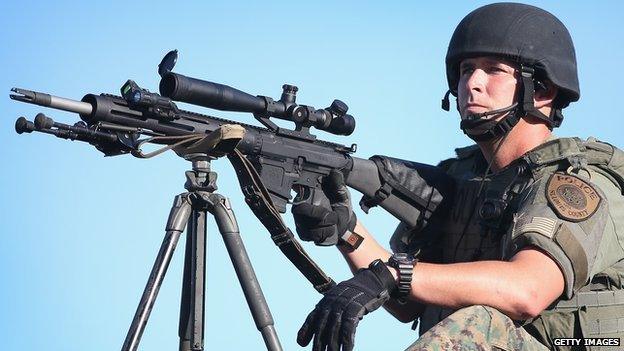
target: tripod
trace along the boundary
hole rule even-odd
[[[214,192],[217,188],[216,184],[217,174],[209,169],[211,157],[204,153],[186,154],[184,158],[192,162],[192,171],[185,171],[186,179],[185,188],[187,192],[176,196],[168,218],[166,233],[130,327],[122,347],[122,351],[136,351],[179,238],[186,224],[186,242],[179,325],[180,351],[204,351],[205,282],[206,224],[207,213],[212,214],[221,234],[252,314],[254,321],[264,340],[267,350],[277,351],[282,349],[273,324],[273,319],[242,241],[234,214],[228,199]]]

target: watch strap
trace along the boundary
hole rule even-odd
[[[411,285],[414,265],[419,261],[410,254],[400,253],[396,253],[391,256],[388,262],[388,265],[396,269],[397,269],[399,277],[397,287],[392,297],[402,300],[408,295],[411,289]]]

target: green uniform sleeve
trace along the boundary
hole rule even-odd
[[[551,257],[558,265],[563,273],[565,282],[565,294],[569,299],[581,287],[589,281],[596,265],[601,263],[600,251],[609,218],[609,204],[602,189],[585,177],[561,173],[547,175],[530,186],[521,194],[519,206],[514,218],[505,249],[505,258],[509,259],[519,251],[530,246],[538,247]]]

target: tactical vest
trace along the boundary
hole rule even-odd
[[[436,213],[425,227],[409,228],[404,224],[400,224],[391,239],[391,246],[395,252],[414,252],[424,261],[443,263],[504,259],[504,237],[509,233],[512,220],[519,201],[518,195],[537,180],[558,171],[563,171],[588,169],[601,175],[619,190],[619,194],[610,194],[611,215],[618,242],[606,254],[612,256],[613,264],[600,272],[594,272],[590,280],[568,300],[558,300],[539,317],[526,323],[526,329],[543,343],[552,347],[550,340],[555,337],[569,337],[624,336],[624,223],[624,152],[610,145],[591,138],[585,142],[575,138],[562,138],[549,141],[495,174],[483,175],[487,166],[478,147],[474,146],[457,150],[457,158],[445,161],[439,164],[455,181],[452,205],[443,213]],[[420,330],[421,334],[455,311],[434,306],[427,306],[420,319]],[[411,184],[404,184],[407,189]]]
[[[452,161],[443,162],[440,166],[445,168],[455,181],[455,191],[453,201],[447,213],[430,226],[422,230],[422,234],[429,237],[435,236],[435,240],[420,248],[424,261],[434,257],[434,262],[443,263],[452,263],[485,260],[502,260],[503,254],[501,249],[504,236],[508,230],[519,199],[518,195],[534,181],[526,160],[520,159],[495,174],[484,175],[487,165],[478,147],[474,146],[457,150],[458,158]],[[421,334],[454,312],[454,310],[437,306],[427,306],[421,316],[419,329]]]

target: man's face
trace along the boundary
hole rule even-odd
[[[468,115],[485,112],[507,107],[511,105],[515,102],[517,82],[518,75],[514,65],[508,61],[493,57],[477,57],[465,59],[460,63],[460,77],[458,85],[458,102],[460,114],[463,120]]]

